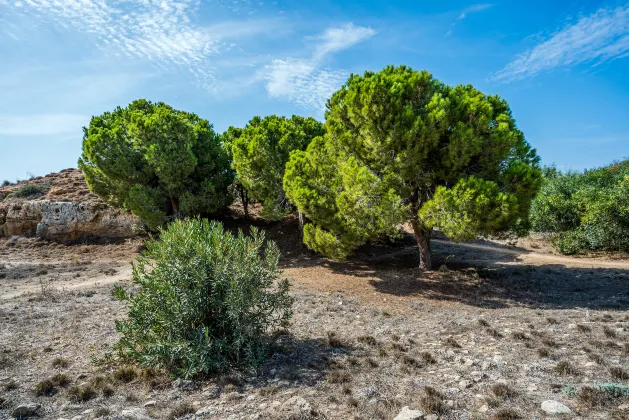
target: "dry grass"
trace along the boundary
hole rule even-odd
[[[486,331],[489,335],[495,338],[502,338],[503,336],[502,334],[495,329],[493,328],[487,328]]]
[[[345,345],[343,341],[337,336],[336,332],[331,331],[327,331],[327,341],[329,346],[333,348],[341,348],[345,347]]]
[[[165,419],[172,420],[197,412],[194,407],[191,403],[185,402],[171,409],[167,415]]]
[[[489,417],[490,420],[519,420],[524,418],[517,410],[510,408],[504,408]]]
[[[136,368],[132,366],[124,366],[115,370],[113,374],[114,379],[120,382],[125,383],[130,383],[138,377],[138,372]]]
[[[349,373],[342,371],[334,371],[329,374],[327,378],[328,382],[335,384],[342,384],[351,382],[351,376]]]
[[[603,328],[603,332],[606,337],[610,339],[615,338],[617,337],[617,333],[613,330],[607,326],[604,326]]]
[[[443,395],[432,387],[426,386],[421,393],[419,398],[419,402],[420,406],[426,413],[431,414],[443,414],[446,410],[446,406],[443,400]]]
[[[376,346],[377,344],[377,340],[372,336],[367,335],[365,336],[359,336],[357,339],[358,342],[372,346]]]
[[[58,357],[53,360],[52,365],[53,368],[62,369],[66,368],[69,366],[69,362],[67,359],[60,357]]]
[[[577,327],[578,330],[583,333],[590,333],[591,331],[591,327],[586,325],[580,324],[578,324]]]
[[[609,372],[613,379],[614,379],[622,381],[629,379],[629,375],[626,371],[619,367],[610,367]]]
[[[563,376],[576,376],[580,374],[580,373],[570,362],[566,361],[560,361],[555,365],[553,369],[558,375]]]
[[[450,337],[448,338],[442,342],[443,346],[447,347],[456,348],[461,348],[461,346],[454,338]]]
[[[517,394],[517,392],[512,389],[507,385],[502,383],[498,383],[491,388],[492,393],[497,397],[498,397],[504,400],[506,399],[510,399],[514,398]]]
[[[433,356],[431,353],[425,351],[420,354],[421,360],[422,358],[423,363],[428,364],[435,364],[438,362],[437,361]]]
[[[74,386],[68,389],[67,394],[69,400],[74,403],[79,403],[86,402],[96,397],[97,393],[95,389],[89,384],[86,384],[78,386]]]

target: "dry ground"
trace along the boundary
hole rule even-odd
[[[550,254],[542,240],[528,240],[515,247],[488,241],[457,245],[436,239],[434,248],[437,272],[420,272],[413,239],[365,248],[348,262],[336,263],[317,256],[301,248],[293,220],[278,224],[259,223],[281,247],[284,272],[293,282],[295,313],[290,333],[279,338],[275,354],[259,372],[177,383],[160,374],[132,369],[102,370],[89,360],[115,341],[114,320],[125,316],[125,307],[111,296],[113,284],[129,285],[130,265],[142,245],[140,240],[114,244],[80,244],[64,246],[26,238],[11,239],[0,247],[0,418],[8,418],[16,405],[31,402],[41,404],[41,418],[193,418],[232,419],[259,418],[392,419],[404,405],[447,419],[530,419],[547,417],[539,407],[543,400],[556,400],[573,409],[565,418],[629,418],[629,398],[587,389],[603,382],[629,386],[629,266],[628,260],[603,258],[570,258]],[[241,227],[241,222],[226,219],[228,228]]]

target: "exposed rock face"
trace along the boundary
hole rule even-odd
[[[18,190],[20,184],[6,188],[0,192],[0,199],[4,194],[4,201],[0,201],[0,236],[8,237],[18,235],[36,234],[39,238],[62,242],[69,242],[91,237],[112,238],[124,238],[134,236],[134,226],[141,223],[139,219],[127,212],[110,208],[94,195],[89,192],[79,170],[67,170],[60,173],[29,181],[28,184],[43,185],[49,188],[48,192],[40,197],[17,198],[12,193]]]

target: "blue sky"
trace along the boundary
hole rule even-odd
[[[485,92],[501,94],[510,104],[518,124],[546,164],[575,169],[598,166],[629,156],[629,3],[625,1],[497,1],[493,2],[368,0],[354,1],[260,0],[0,0],[0,179],[25,179],[28,173],[39,175],[75,166],[81,148],[82,126],[89,124],[90,117],[142,97],[200,114],[221,131],[231,125],[242,126],[254,115],[283,114],[311,115],[321,119],[326,98],[343,84],[349,74],[380,69],[389,64],[405,64],[432,72],[435,77],[449,84],[472,84]]]

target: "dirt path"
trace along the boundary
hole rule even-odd
[[[461,243],[453,244],[445,240],[433,240],[433,242],[444,245],[451,246],[473,250],[486,251],[492,253],[505,254],[517,256],[521,263],[531,265],[561,264],[570,267],[595,268],[610,268],[629,269],[629,262],[608,261],[596,258],[588,258],[561,256],[531,252],[520,248],[510,249],[488,245],[484,245],[472,243]]]
[[[48,287],[55,291],[72,291],[108,285],[128,280],[131,276],[131,268],[129,267],[118,270],[117,273],[112,275],[103,274],[93,277],[88,280],[82,280],[71,282],[64,282],[63,284],[59,284],[53,281],[43,287]],[[10,292],[0,294],[0,300],[9,300],[23,295],[37,293],[42,291],[42,284],[27,283],[18,286]]]

